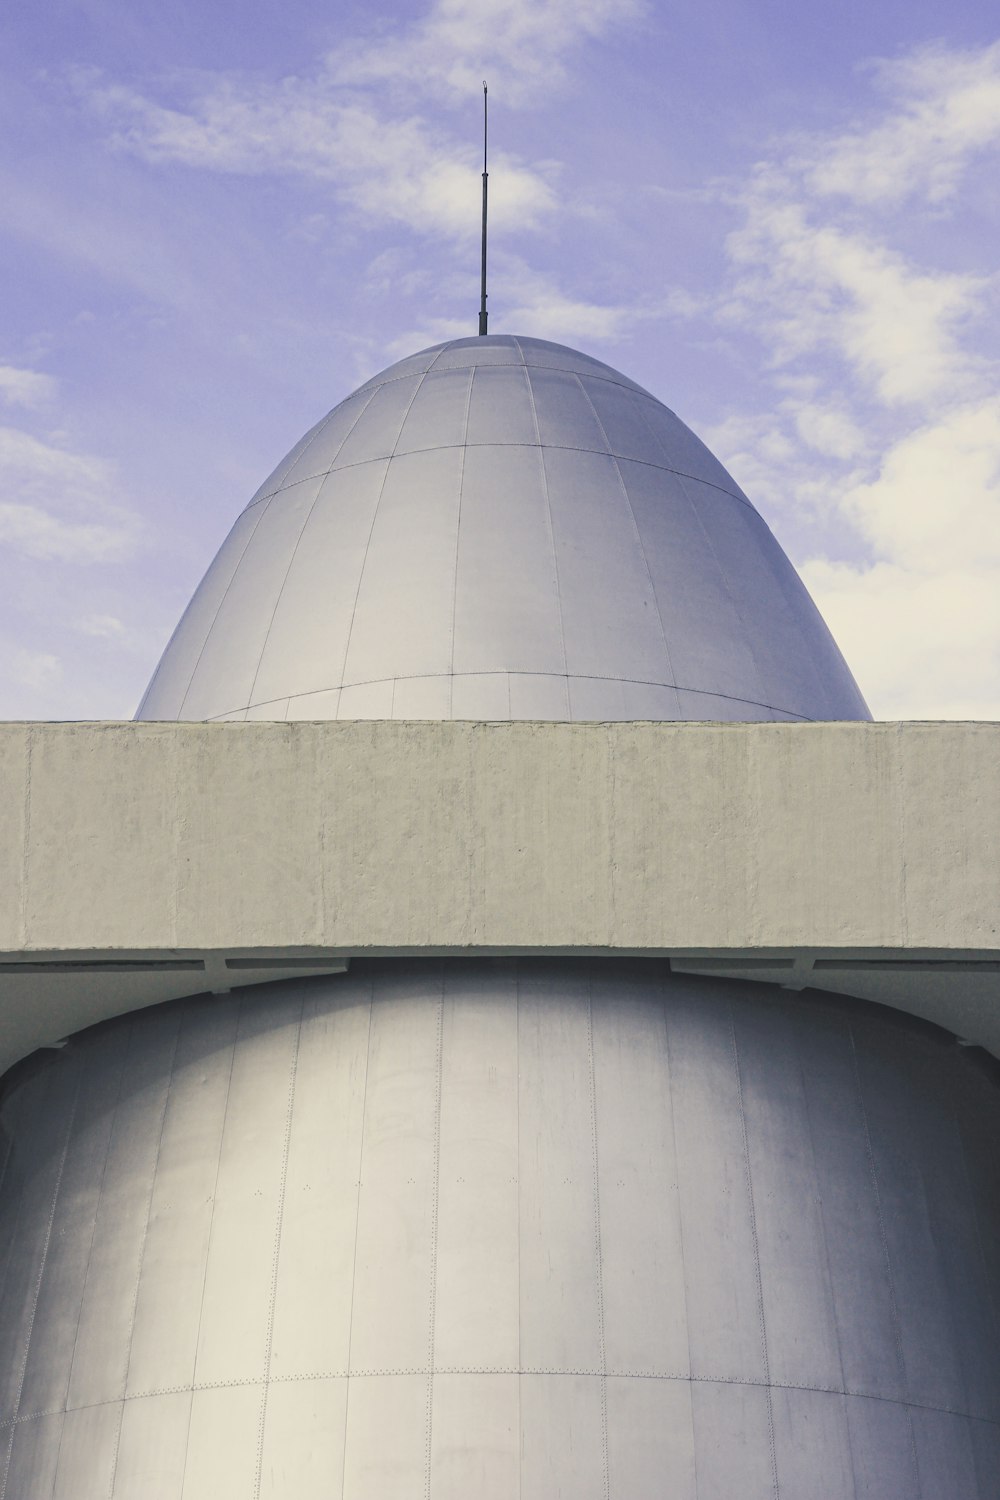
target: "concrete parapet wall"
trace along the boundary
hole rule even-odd
[[[275,724],[11,724],[0,727],[0,951],[14,952],[321,946],[349,951],[491,948],[654,951],[818,947],[993,950],[1000,930],[1000,724],[613,724],[359,722]]]
[[[0,725],[0,1067],[100,1020],[164,1000],[341,967],[361,954],[626,953],[667,957],[674,968],[848,994],[920,1015],[1000,1055],[1000,724],[798,724],[373,722],[48,724]]]

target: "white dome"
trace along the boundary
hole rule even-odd
[[[145,719],[402,719],[695,720],[866,719],[870,716],[849,670],[798,576],[760,516],[720,463],[677,417],[638,385],[590,356],[545,341],[503,335],[452,341],[407,358],[360,387],[297,443],[239,517],[191,601],[154,675],[137,717]]]

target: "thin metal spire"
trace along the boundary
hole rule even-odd
[[[479,335],[484,337],[487,333],[487,206],[488,178],[487,163],[488,125],[487,84],[485,79],[483,83],[484,105],[484,147],[482,183],[482,236],[481,259],[481,303],[479,315]]]

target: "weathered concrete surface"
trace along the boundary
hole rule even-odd
[[[0,727],[0,805],[3,815],[0,951],[320,946],[350,949],[449,947],[703,949],[800,946],[994,948],[1000,928],[1000,724],[497,724],[379,723],[10,725]]]
[[[1000,724],[624,724],[327,722],[283,724],[12,724],[0,726],[0,998],[0,1032],[55,1001],[53,972],[29,978],[11,962],[208,956],[213,973],[160,973],[151,999],[218,986],[226,955],[343,955],[375,951],[603,951],[720,956],[731,972],[742,955],[796,959],[795,986],[820,982],[812,960],[974,960],[975,1009],[994,1010],[1000,977],[982,964],[1000,958]],[[78,976],[59,974],[61,1028],[74,1006],[66,985],[80,986],[80,1014],[95,1019]],[[273,970],[232,973],[229,983],[276,977]],[[847,992],[869,989],[856,972]]]

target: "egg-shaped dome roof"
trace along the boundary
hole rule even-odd
[[[223,544],[176,629],[138,712],[142,719],[405,719],[694,720],[865,719],[870,716],[845,662],[794,569],[754,507],[718,461],[673,413],[634,382],[594,358],[546,341],[504,335],[456,340],[404,359],[360,387],[306,434],[251,500]]]

